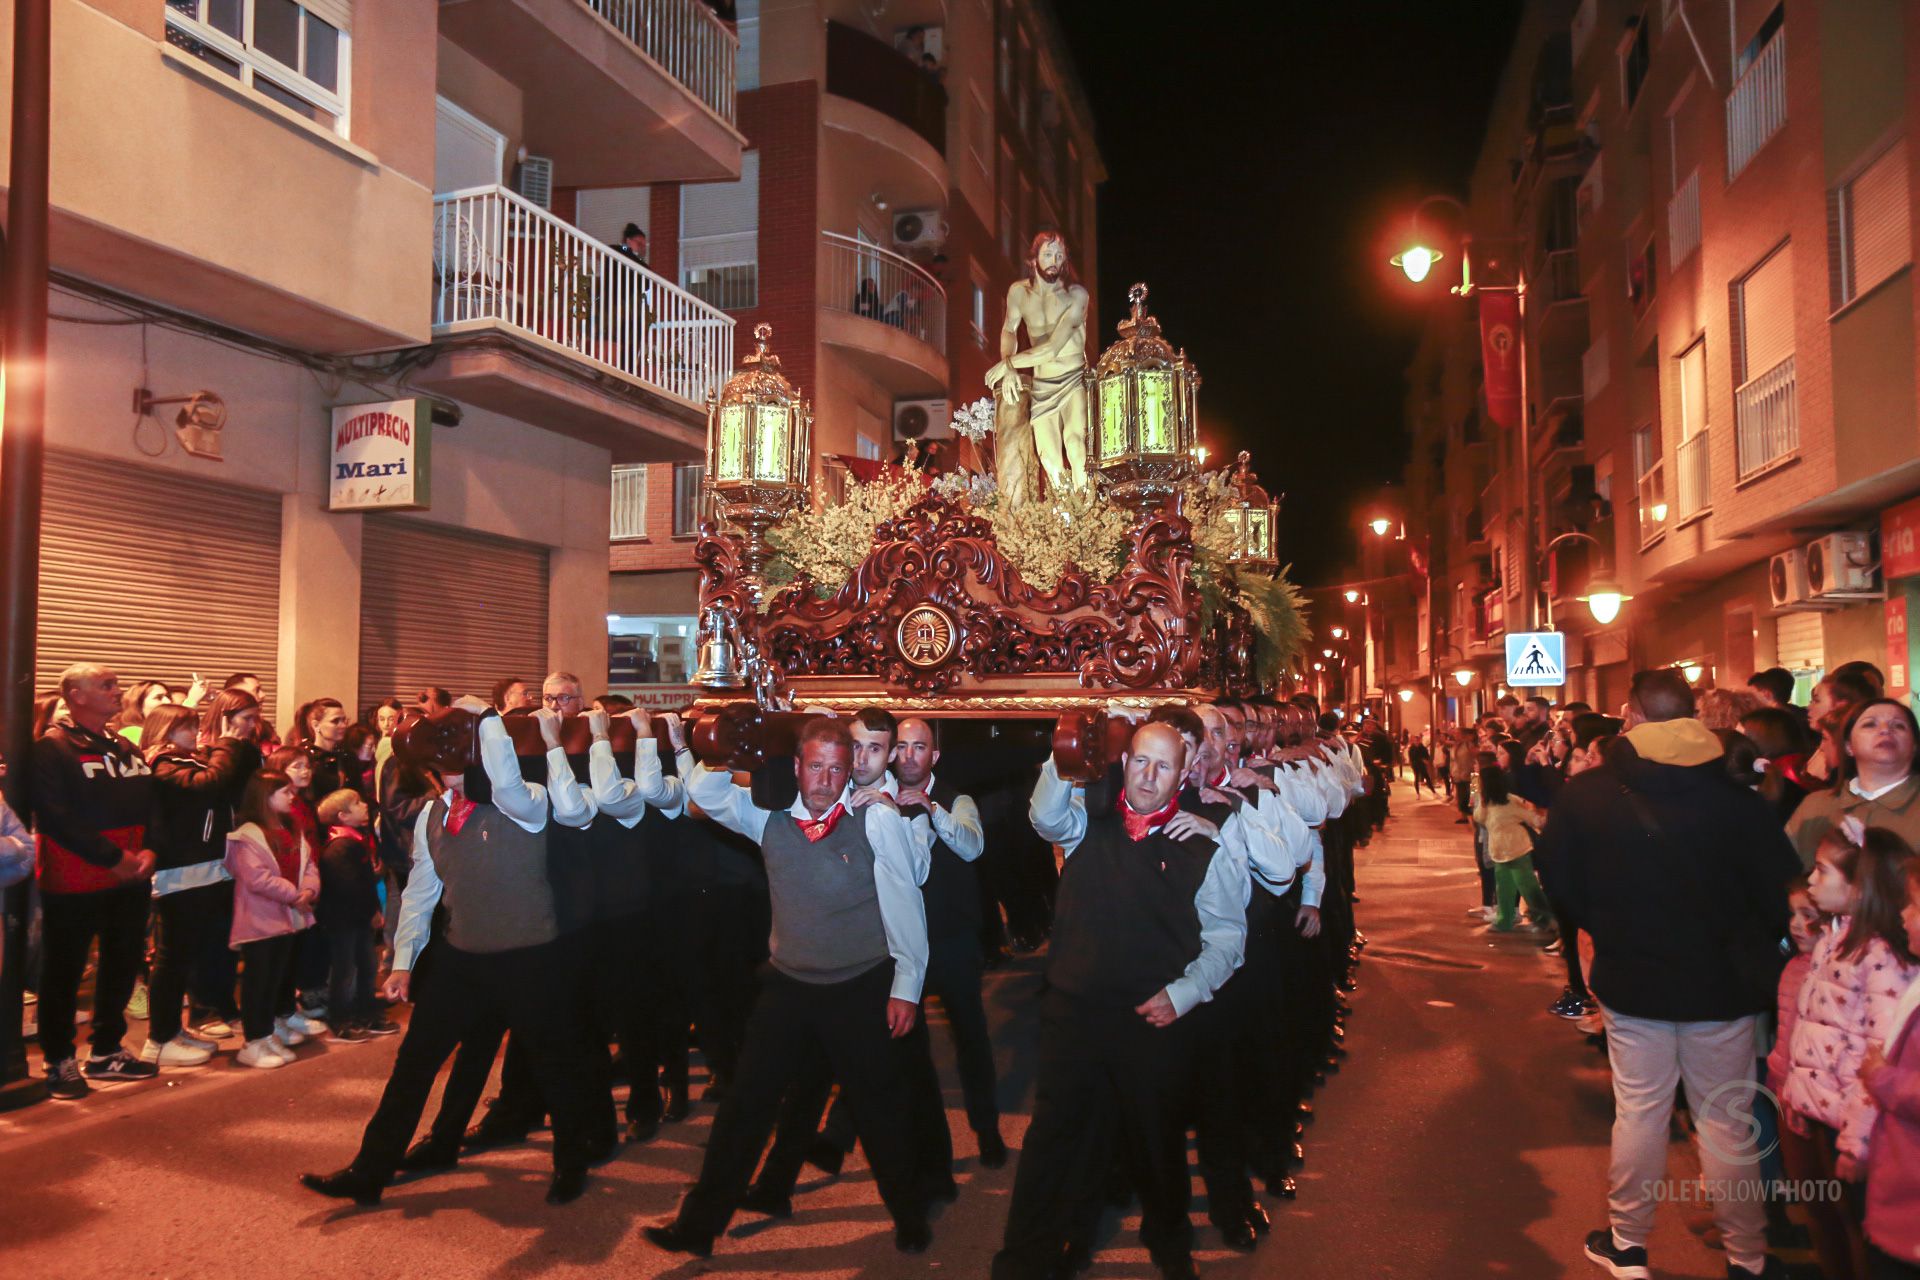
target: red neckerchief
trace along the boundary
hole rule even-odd
[[[843,803],[837,801],[823,818],[798,822],[801,832],[810,842],[818,842],[831,834],[838,822],[847,812]]]
[[[365,832],[360,829],[339,824],[335,824],[329,827],[329,839],[347,839],[366,844],[370,843]]]
[[[1128,838],[1136,842],[1146,839],[1157,828],[1169,820],[1178,810],[1179,797],[1177,792],[1166,805],[1154,814],[1140,815],[1133,810],[1123,794],[1115,807],[1122,818]]]
[[[452,834],[459,834],[466,821],[478,807],[477,803],[469,800],[462,795],[448,794],[448,814],[445,825],[446,830]]]
[[[1232,770],[1223,767],[1222,771],[1218,778],[1205,784],[1208,789],[1218,792],[1224,792]]]
[[[1802,753],[1776,757],[1771,763],[1777,767],[1785,780],[1809,792],[1820,789],[1824,785],[1821,780],[1815,779],[1807,774],[1806,767],[1810,759],[1810,755]]]

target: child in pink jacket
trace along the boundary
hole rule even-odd
[[[250,779],[235,814],[235,829],[229,834],[225,862],[235,886],[230,946],[242,952],[241,1002],[246,1044],[236,1057],[242,1065],[269,1070],[295,1060],[292,1047],[306,1037],[295,1024],[290,975],[296,935],[315,924],[312,909],[320,890],[319,868],[306,841],[274,838],[286,828],[297,792],[287,775],[268,770]]]
[[[1865,1231],[1871,1256],[1869,1274],[1920,1280],[1920,982],[1915,982],[1896,1005],[1888,1024],[1886,1046],[1871,1045],[1862,1061],[1860,1077],[1879,1111],[1869,1148]],[[1920,955],[1920,858],[1908,863],[1907,898],[1901,916],[1909,951]]]
[[[1790,1062],[1790,1047],[1793,1029],[1797,1019],[1800,994],[1811,971],[1811,954],[1826,919],[1813,904],[1804,879],[1799,879],[1789,888],[1789,934],[1795,950],[1782,971],[1778,989],[1774,1042],[1765,1064],[1765,1082],[1777,1100],[1784,1095]]]
[[[1789,1112],[1782,1143],[1790,1178],[1841,1179],[1848,1187],[1844,1213],[1839,1224],[1812,1214],[1816,1252],[1830,1280],[1845,1280],[1863,1274],[1865,1242],[1860,1225],[1864,1210],[1857,1188],[1865,1173],[1877,1110],[1859,1075],[1869,1045],[1884,1042],[1896,1007],[1919,973],[1900,919],[1912,851],[1898,835],[1884,828],[1864,828],[1850,816],[1820,843],[1808,887],[1813,904],[1832,918],[1816,943],[1791,1036],[1784,1102]]]

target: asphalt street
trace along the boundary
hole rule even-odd
[[[790,1222],[741,1217],[707,1263],[659,1254],[639,1229],[670,1214],[696,1170],[711,1118],[710,1105],[596,1172],[587,1196],[567,1208],[543,1204],[549,1153],[544,1133],[526,1148],[471,1157],[457,1172],[393,1187],[377,1209],[320,1200],[296,1185],[295,1174],[344,1164],[381,1090],[397,1041],[303,1047],[300,1063],[271,1073],[236,1067],[227,1052],[206,1067],[0,1115],[0,1272],[18,1276],[629,1276],[983,1277],[1000,1235],[1015,1168],[978,1169],[941,1020],[935,1017],[962,1195],[936,1213],[934,1247],[920,1258],[898,1255],[871,1179],[857,1156],[836,1180],[808,1169]],[[1603,1224],[1610,1097],[1603,1058],[1574,1028],[1544,1012],[1561,987],[1559,966],[1524,935],[1493,937],[1463,912],[1477,898],[1469,841],[1447,805],[1410,799],[1404,783],[1395,786],[1395,819],[1360,855],[1358,919],[1369,940],[1348,1026],[1349,1059],[1319,1092],[1297,1201],[1267,1200],[1274,1233],[1249,1257],[1226,1251],[1195,1204],[1201,1272],[1215,1277],[1553,1277],[1599,1275],[1579,1254],[1585,1231]],[[988,975],[1009,1145],[1020,1147],[1031,1101],[1037,956]],[[1651,1248],[1656,1276],[1721,1277],[1725,1269],[1703,1212],[1664,1207]],[[1094,1277],[1152,1277],[1135,1218],[1109,1214]],[[1692,1154],[1676,1141],[1673,1176],[1693,1173]]]

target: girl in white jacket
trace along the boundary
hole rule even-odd
[[[293,1007],[290,969],[297,934],[315,923],[312,908],[320,889],[318,868],[306,841],[290,835],[288,819],[297,793],[288,775],[268,770],[252,777],[235,814],[236,826],[228,838],[225,864],[235,883],[234,909],[230,945],[242,953],[241,1007],[247,1043],[237,1057],[242,1065],[266,1069],[294,1061],[292,1046],[306,1038]]]

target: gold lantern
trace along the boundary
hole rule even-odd
[[[1248,571],[1271,575],[1279,568],[1276,534],[1279,503],[1260,485],[1250,469],[1250,454],[1242,450],[1232,481],[1237,496],[1221,513],[1224,521],[1234,534],[1234,545],[1229,557],[1230,563]]]
[[[1128,292],[1132,316],[1119,324],[1120,339],[1103,353],[1094,371],[1094,426],[1090,462],[1115,498],[1143,515],[1170,499],[1192,469],[1197,430],[1197,390],[1201,379],[1183,351],[1177,351],[1162,338],[1158,321],[1146,311],[1147,287],[1136,283]]]
[[[769,554],[766,530],[790,509],[804,501],[810,485],[811,407],[781,372],[779,359],[767,350],[772,326],[762,322],[754,330],[756,350],[709,404],[706,486],[715,497],[721,516],[744,534],[743,559],[746,576],[757,584]]]

